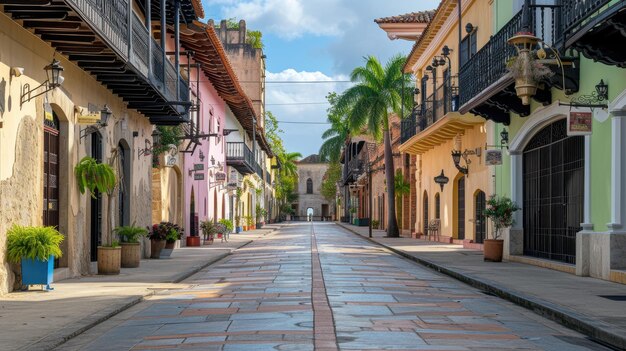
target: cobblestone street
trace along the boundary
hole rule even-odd
[[[223,260],[207,268],[180,284],[181,288],[164,291],[62,345],[59,350],[140,350],[163,349],[242,351],[247,350],[539,350],[609,350],[578,334],[514,305],[484,293],[397,256],[333,224],[303,224],[288,224],[275,234],[255,241]]]

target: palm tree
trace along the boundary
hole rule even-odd
[[[297,166],[295,162],[303,156],[297,152],[292,152],[290,153],[285,153],[279,156],[280,161],[282,164],[281,172],[282,171],[284,175],[291,177],[297,177]]]
[[[344,92],[337,101],[337,110],[346,114],[351,130],[361,130],[365,128],[369,134],[377,140],[384,139],[384,153],[386,177],[386,184],[394,184],[394,167],[391,143],[389,115],[393,113],[401,116],[402,106],[411,104],[411,98],[410,89],[404,89],[404,86],[410,86],[410,75],[404,74],[402,69],[406,59],[399,55],[394,57],[383,67],[377,58],[370,56],[366,58],[365,66],[355,68],[351,74],[351,81],[357,83]],[[388,216],[388,237],[399,237],[399,232],[396,218],[395,199],[395,190],[393,186],[387,186]]]
[[[333,163],[338,162],[341,155],[342,148],[350,135],[350,127],[346,119],[332,114],[328,119],[332,126],[322,134],[322,138],[324,141],[319,150],[319,155],[322,160],[327,160]]]

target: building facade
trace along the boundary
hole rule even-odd
[[[321,193],[321,186],[329,164],[321,161],[318,155],[310,155],[296,163],[298,174],[298,189],[297,187],[298,198],[297,202],[292,204],[294,211],[293,220],[323,221],[331,221],[335,210],[335,204],[324,197]]]
[[[3,54],[0,58],[0,203],[0,294],[13,290],[17,268],[6,263],[5,232],[14,224],[33,226],[55,226],[65,237],[62,246],[63,256],[55,262],[55,274],[57,279],[95,273],[93,262],[97,260],[97,248],[102,242],[104,224],[147,226],[151,224],[151,177],[152,158],[147,156],[154,125],[186,122],[185,104],[189,101],[187,82],[179,73],[179,52],[172,54],[163,49],[170,34],[150,29],[157,23],[175,25],[181,17],[193,22],[200,14],[189,0],[166,5],[169,13],[179,16],[146,18],[147,12],[127,1],[112,2],[96,8],[87,2],[69,0],[52,4],[4,5],[0,17],[0,35]],[[113,164],[119,180],[110,214],[104,211],[104,203],[108,201],[106,194],[99,194],[94,198],[80,194],[74,175],[74,167],[85,156],[90,156],[101,162]],[[53,13],[49,21],[24,21],[32,17],[44,18]],[[118,16],[118,22],[102,22],[101,17]],[[142,42],[151,49],[144,51],[132,43]],[[72,17],[60,27],[53,22]],[[162,74],[167,74],[169,80],[167,85]],[[176,27],[172,36],[179,34]]]

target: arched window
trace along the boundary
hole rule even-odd
[[[313,182],[311,178],[308,178],[307,181],[307,194],[313,194]]]
[[[440,219],[440,195],[441,194],[437,193],[435,195],[435,219]]]

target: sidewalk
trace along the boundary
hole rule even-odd
[[[252,241],[278,229],[280,225],[268,225],[262,229],[231,235],[228,243],[221,243],[218,239],[213,245],[200,247],[175,249],[170,259],[151,260],[143,259],[139,268],[131,269],[122,269],[121,274],[116,276],[86,276],[52,283],[54,290],[50,292],[34,291],[16,292],[0,297],[0,350],[49,350],[120,312],[142,301],[145,297],[164,289],[182,289],[187,285],[177,284],[207,266],[227,256],[233,251],[248,244]]]
[[[368,238],[368,228],[339,223],[339,226],[375,242],[400,255],[446,274],[486,292],[506,299],[618,349],[626,349],[626,285],[606,281],[587,277],[581,277],[557,271],[526,264],[512,262],[492,263],[483,261],[482,251],[466,249],[458,245],[445,244],[410,238],[387,238],[385,231],[373,230],[373,239]]]

